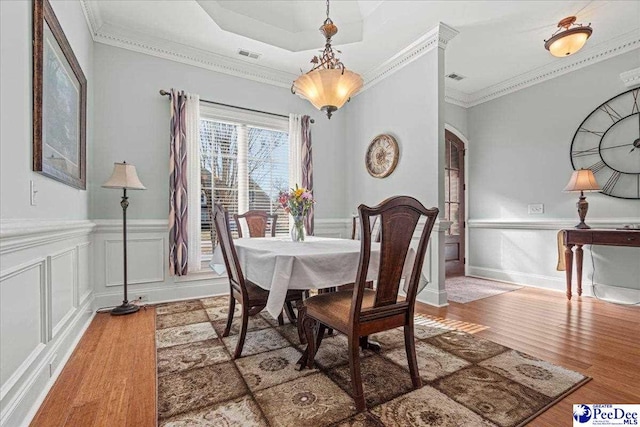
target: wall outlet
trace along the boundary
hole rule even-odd
[[[528,214],[543,214],[544,212],[544,205],[542,204],[529,204],[528,207]]]
[[[55,370],[54,364],[56,359],[57,359],[57,353],[55,353],[51,358],[49,362],[49,376],[52,377]]]

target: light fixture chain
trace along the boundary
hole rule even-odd
[[[329,18],[330,11],[329,0],[327,0],[326,3],[326,14],[328,20]]]

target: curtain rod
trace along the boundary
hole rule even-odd
[[[232,105],[223,103],[200,99],[201,102],[232,108],[253,112],[260,113],[289,119],[289,116],[284,115],[265,111],[247,108]],[[163,96],[171,96],[170,92],[162,89],[158,92]],[[310,120],[311,123],[315,123],[315,121],[312,117]]]

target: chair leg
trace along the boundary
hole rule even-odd
[[[317,321],[311,317],[305,315],[303,322],[304,322],[303,326],[305,333],[307,344],[307,357],[306,364],[309,369],[313,369],[314,365],[314,358],[316,351],[316,341],[314,338],[314,334]]]
[[[223,332],[223,337],[225,337],[229,336],[230,331],[232,324],[235,307],[235,299],[233,295],[230,295],[229,309],[226,327],[225,328]]]
[[[293,310],[292,303],[288,300],[285,304],[285,313],[287,316],[291,324],[295,324],[296,322],[296,315],[294,311]]]
[[[306,318],[306,312],[307,308],[302,301],[297,301],[298,313],[298,317],[297,326],[298,334],[301,344],[308,343],[305,335],[304,322]],[[296,364],[296,370],[301,371],[306,367],[309,353],[309,347],[307,346],[303,352],[302,356],[299,359]]]
[[[322,294],[334,292],[336,291],[336,287],[328,287],[330,288],[326,288],[320,289],[318,290],[318,294]],[[327,328],[327,334],[329,335],[333,335],[333,332],[334,334],[333,328]]]
[[[283,315],[282,310],[278,316],[278,324],[279,326],[283,326],[284,324]]]
[[[409,369],[412,381],[414,388],[418,388],[422,386],[422,382],[419,374],[416,354],[413,323],[412,322],[405,325],[404,329],[405,347],[408,361]]]
[[[243,307],[242,314],[242,321],[241,330],[239,336],[238,343],[237,343],[233,358],[235,359],[240,358],[243,347],[248,327],[249,310]]]
[[[326,327],[323,323],[319,322],[318,321],[317,329],[315,347],[315,352],[312,357],[314,361],[315,360],[314,358],[318,351],[325,333]]]
[[[301,300],[297,302],[298,313],[297,326],[298,334],[301,344],[306,344],[306,339],[304,331],[303,323],[306,312],[306,308]]]
[[[353,396],[357,411],[360,412],[364,411],[366,407],[363,391],[360,366],[359,349],[359,340],[357,336],[349,336],[349,363],[350,367]]]

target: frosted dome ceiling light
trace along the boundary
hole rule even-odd
[[[582,48],[592,33],[592,29],[589,25],[575,24],[576,16],[569,16],[558,23],[558,30],[553,34],[551,38],[545,41],[545,47],[553,56],[560,57],[568,56],[577,52]]]

